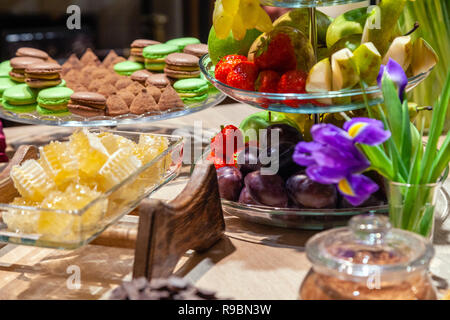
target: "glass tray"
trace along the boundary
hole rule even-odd
[[[0,242],[10,243],[40,247],[63,249],[75,249],[89,243],[111,225],[115,223],[122,217],[137,207],[142,200],[176,177],[180,170],[182,163],[182,154],[184,141],[182,137],[166,135],[152,135],[160,137],[165,137],[168,141],[168,147],[157,155],[154,159],[146,163],[125,179],[108,190],[79,210],[66,210],[44,209],[34,207],[16,206],[0,202]],[[47,215],[46,218],[64,225],[63,231],[57,237],[54,233],[37,233],[34,227],[29,229],[31,223],[37,223],[43,214]],[[29,215],[31,222],[27,229],[8,228],[7,222],[2,217],[7,214],[14,209],[15,215],[13,219],[17,219],[18,211],[20,215]],[[132,132],[91,129],[91,132],[100,132],[107,131],[127,138],[137,142],[141,134]],[[87,223],[83,218],[92,212],[93,207],[100,210],[101,214],[94,222]]]
[[[322,230],[342,226],[346,226],[350,218],[355,215],[368,213],[381,214],[388,214],[388,205],[372,207],[344,209],[323,209],[319,210],[307,209],[289,209],[250,205],[243,204],[222,199],[222,207],[225,213],[235,216],[247,221],[261,224],[279,227],[312,230]],[[450,197],[447,191],[443,187],[438,194],[436,211],[438,219],[442,221],[446,219],[449,213],[450,207]]]
[[[217,80],[214,75],[214,67],[208,54],[200,59],[200,68],[205,77],[218,89],[230,97],[239,102],[244,103],[266,110],[288,113],[313,114],[341,112],[364,108],[365,104],[363,98],[363,93],[361,89],[352,89],[337,91],[331,91],[323,93],[292,94],[265,93],[234,88],[227,85]],[[369,99],[369,105],[375,105],[383,101],[381,91],[378,86],[372,86],[365,89]],[[406,90],[408,92],[414,88],[424,80],[432,70],[432,69],[409,78]],[[351,101],[338,104],[327,105],[321,104],[320,105],[311,103],[312,100],[317,101],[323,99],[336,99],[345,100],[346,98]],[[299,107],[293,107],[286,104],[295,105]]]
[[[169,110],[162,112],[156,111],[140,115],[128,114],[114,117],[106,116],[102,116],[86,118],[75,114],[71,114],[67,116],[61,116],[41,115],[36,112],[28,113],[17,113],[7,110],[0,106],[0,118],[16,122],[28,124],[56,126],[75,127],[90,127],[113,126],[160,121],[183,116],[198,112],[214,106],[222,102],[227,97],[223,93],[217,91],[209,93],[208,98],[202,102],[185,105],[184,109]]]
[[[290,8],[315,7],[332,6],[345,4],[362,2],[367,0],[260,0],[261,4],[270,6]]]

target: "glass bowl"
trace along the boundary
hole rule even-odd
[[[239,102],[244,103],[266,110],[288,113],[313,114],[341,112],[364,108],[365,106],[362,89],[351,89],[318,93],[297,94],[293,93],[288,94],[272,93],[267,93],[245,90],[232,87],[217,80],[214,75],[214,67],[208,54],[200,59],[200,69],[204,76],[218,89],[230,97]],[[378,86],[372,86],[365,89],[368,99],[369,105],[375,105],[383,101],[381,91]],[[409,78],[406,90],[408,92],[414,88],[424,80],[432,70],[432,69]],[[324,104],[324,99],[332,101],[338,101],[340,103]]]
[[[366,213],[381,214],[387,215],[389,211],[388,204],[384,205],[372,207],[341,209],[302,209],[280,208],[269,207],[265,206],[249,205],[222,199],[222,207],[224,212],[250,222],[285,228],[291,228],[309,230],[322,230],[337,227],[345,226],[353,216]],[[436,215],[441,221],[445,220],[448,216],[450,208],[450,198],[446,190],[443,187],[438,194],[437,198]]]
[[[338,5],[362,2],[366,0],[260,0],[261,4],[270,6],[279,7],[291,8],[314,7],[333,6]]]
[[[149,112],[141,115],[127,114],[113,117],[109,116],[99,116],[86,118],[78,115],[72,114],[65,116],[42,115],[36,112],[24,113],[17,113],[7,110],[0,106],[0,118],[20,123],[42,125],[73,127],[92,127],[113,126],[160,121],[183,116],[198,112],[214,106],[223,101],[226,97],[223,93],[217,91],[213,92],[209,92],[207,99],[201,102],[186,105],[181,109],[171,109],[164,111],[159,111]]]
[[[0,242],[61,249],[74,249],[89,243],[108,227],[138,206],[140,202],[162,186],[177,176],[182,164],[183,138],[178,136],[162,135],[151,135],[166,138],[168,142],[168,147],[157,155],[154,159],[143,165],[125,179],[115,185],[79,210],[63,210],[47,209],[12,205],[0,202]],[[54,224],[64,224],[61,233],[47,232],[36,233],[36,222],[48,219]],[[20,230],[9,228],[4,218],[5,213],[9,215],[9,219],[26,216],[29,224],[22,224]],[[137,142],[141,134],[132,132],[108,130],[91,129],[90,132],[102,132],[107,131],[124,137]],[[93,215],[95,219],[91,220]]]

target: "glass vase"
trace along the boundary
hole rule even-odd
[[[442,182],[427,184],[407,184],[389,181],[389,191],[388,195],[389,201],[389,213],[390,221],[393,227],[414,232],[432,240],[434,228],[436,200],[438,192],[442,186]]]

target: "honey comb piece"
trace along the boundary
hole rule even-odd
[[[42,201],[50,191],[56,189],[56,184],[50,176],[35,159],[31,160],[24,161],[20,166],[14,166],[11,171],[10,175],[16,188],[21,195],[23,197],[31,201]]]
[[[100,138],[86,129],[84,129],[74,133],[70,138],[70,150],[75,156],[78,162],[78,167],[80,174],[90,178],[95,177],[100,169],[106,162],[109,156],[108,152],[101,142]]]
[[[70,151],[70,146],[68,142],[61,142],[55,141],[40,148],[40,157],[39,161],[41,165],[51,176],[58,187],[67,186],[67,183],[78,177],[78,164],[77,160]]]
[[[98,136],[109,154],[112,154],[121,148],[129,148],[133,149],[136,147],[136,143],[133,141],[122,136],[113,134],[109,132],[103,132],[98,135]]]
[[[39,211],[15,208],[9,208],[2,213],[3,222],[8,226],[8,231],[13,232],[17,232],[29,234],[32,233],[36,233],[37,226],[37,222],[39,218]],[[38,202],[31,201],[21,197],[17,197],[9,204],[12,205],[24,207],[34,207],[34,208],[39,206]]]
[[[99,174],[102,178],[102,182],[101,186],[103,190],[108,190],[124,180],[132,174],[137,171],[138,168],[142,166],[142,162],[133,154],[133,150],[130,148],[121,148],[111,155],[111,156],[101,169],[100,168]]]

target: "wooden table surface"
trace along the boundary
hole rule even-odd
[[[297,299],[300,285],[310,266],[304,251],[304,243],[315,232],[307,231],[282,229],[247,223],[235,217],[226,217],[227,230],[224,238],[208,251],[202,254],[188,252],[178,264],[176,274],[185,277],[200,287],[216,291],[220,297],[238,299]],[[89,245],[73,251],[67,251],[20,246],[9,244],[0,249],[0,299],[95,299],[106,298],[111,290],[121,283],[122,279],[131,279],[134,250]],[[257,110],[241,104],[219,106],[185,117],[139,127],[146,130],[171,132],[176,129],[191,132],[202,120],[204,128],[215,130],[224,124],[239,125],[240,121]],[[442,290],[447,290],[450,279],[450,219],[443,222],[437,220],[434,240],[436,255],[432,263],[431,269],[436,285]],[[27,126],[4,129],[8,143],[15,146],[29,142],[33,137],[69,129],[49,127]],[[182,189],[188,179],[188,175],[183,175],[157,192],[151,197],[168,200],[174,198]],[[445,188],[450,189],[448,180]]]

